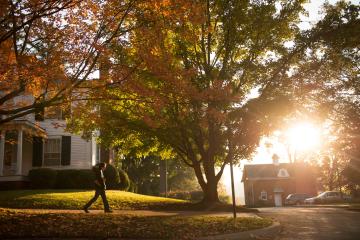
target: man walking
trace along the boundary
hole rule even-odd
[[[104,208],[104,212],[107,213],[111,213],[112,211],[109,206],[106,195],[105,191],[106,189],[104,173],[103,172],[106,168],[106,163],[101,162],[103,163],[99,163],[99,165],[94,167],[95,175],[95,182],[94,180],[95,186],[95,194],[93,198],[83,207],[83,209],[86,213],[90,213],[89,212],[88,208],[97,200],[100,195],[101,197],[103,202]]]

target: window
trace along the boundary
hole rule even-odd
[[[60,166],[61,162],[61,138],[49,138],[51,139],[46,139],[44,149],[44,166]]]
[[[15,174],[16,170],[17,160],[17,150],[18,146],[17,141],[18,133],[15,131],[6,131],[5,133],[3,155],[4,159],[3,160],[3,169],[4,175],[11,175]]]
[[[340,193],[336,192],[328,192],[327,195],[329,197],[339,197],[340,195]]]
[[[282,177],[286,178],[290,176],[289,175],[286,169],[282,168],[283,169],[280,169],[278,173],[278,177]]]
[[[261,193],[260,198],[261,200],[265,200],[266,202],[267,198],[267,192],[263,190]]]

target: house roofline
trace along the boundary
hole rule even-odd
[[[21,120],[15,120],[5,123],[4,124],[0,126],[0,130],[15,130],[22,129],[25,131],[29,132],[34,135],[46,138],[47,136],[46,130],[35,123],[28,120],[23,120],[19,119]]]

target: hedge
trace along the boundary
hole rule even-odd
[[[57,176],[57,171],[53,169],[47,168],[38,168],[40,169],[36,169],[30,170],[29,175],[29,177],[31,185],[32,188],[39,189],[54,188],[56,182]]]
[[[82,170],[76,170],[71,169],[67,170],[58,170],[57,173],[56,185],[55,187],[59,189],[88,189],[93,188],[95,176],[93,171],[91,170],[86,169]]]
[[[31,169],[29,173],[29,178],[31,183],[31,187],[35,189],[49,189],[53,188],[64,189],[92,189],[94,186],[95,174],[93,170],[89,169],[72,169],[58,170],[46,168]],[[127,190],[129,187],[129,179],[126,173],[121,172],[119,177],[119,173],[113,165],[108,165],[104,173],[106,180],[106,184],[108,189],[114,189]]]
[[[119,186],[119,190],[128,191],[130,187],[130,180],[127,173],[124,170],[120,169],[119,170],[119,175],[120,181]]]
[[[106,188],[109,189],[118,189],[119,187],[120,180],[119,173],[116,168],[112,165],[108,164],[106,167],[106,169],[104,171],[104,176],[106,180]]]

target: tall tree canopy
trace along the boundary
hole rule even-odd
[[[135,27],[131,19],[134,15],[136,0],[112,1],[78,0],[39,1],[27,0],[21,1],[10,0],[1,2],[0,7],[0,106],[1,124],[33,112],[39,111],[45,107],[62,103],[80,96],[75,94],[76,90],[85,80],[89,79],[98,66],[100,55],[106,56],[106,47],[115,41],[119,44],[124,44],[125,40],[122,36]]]
[[[140,15],[150,23],[129,34],[130,46],[112,46],[111,67],[109,71],[110,78],[116,81],[121,66],[136,67],[133,75],[119,86],[109,88],[101,95],[108,100],[101,102],[100,107],[88,114],[80,108],[76,113],[78,118],[73,121],[72,129],[78,128],[89,132],[97,128],[104,129],[113,133],[115,143],[116,137],[128,132],[139,134],[139,139],[153,139],[171,148],[186,164],[194,169],[198,181],[204,193],[204,203],[209,204],[218,202],[217,186],[226,164],[250,158],[258,144],[260,137],[274,130],[293,109],[295,99],[300,99],[313,84],[306,85],[316,73],[325,72],[332,66],[327,59],[322,59],[312,49],[326,37],[326,31],[333,21],[323,22],[310,31],[302,32],[298,29],[299,14],[303,12],[303,0],[285,1],[250,1],[246,0],[228,1],[206,0],[208,1],[182,1],[181,5],[173,1],[152,1],[150,10]],[[95,109],[99,102],[88,102],[82,107]],[[104,109],[112,114],[101,114]],[[111,126],[107,125],[111,119]]]
[[[360,87],[359,83],[360,57],[359,51],[360,43],[360,6],[341,1],[334,5],[325,4],[324,8],[325,16],[316,26],[311,32],[316,34],[317,37],[310,47],[305,58],[301,62],[298,73],[293,76],[298,79],[296,87],[296,95],[299,96],[298,102],[302,112],[313,117],[316,116],[323,122],[327,129],[327,134],[323,148],[320,153],[323,155],[322,170],[324,170],[323,179],[327,188],[337,188],[339,191],[349,183],[345,180],[342,175],[344,168],[356,169],[356,167],[350,167],[360,161],[359,147],[360,99]],[[359,168],[356,174],[360,174]]]

